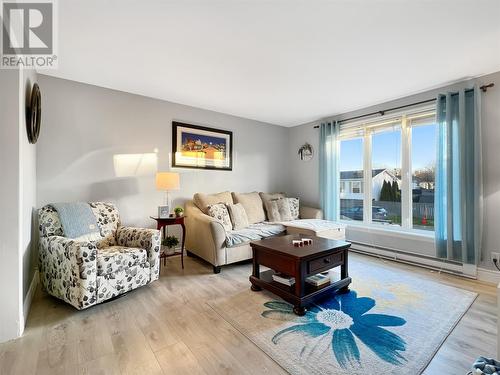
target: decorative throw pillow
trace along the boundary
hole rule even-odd
[[[269,202],[269,208],[268,217],[270,222],[279,222],[288,221],[292,220],[292,215],[288,199],[284,198],[274,199]]]
[[[259,194],[262,200],[266,213],[267,219],[270,220],[269,218],[269,214],[268,212],[270,209],[269,205],[271,201],[277,199],[284,198],[286,197],[285,193],[270,193],[272,194],[260,192]]]
[[[233,198],[230,192],[226,191],[227,192],[223,192],[215,194],[208,194],[198,193],[194,194],[193,199],[193,203],[202,211],[206,214],[208,214],[208,206],[213,205],[220,203],[228,204],[229,203],[234,203]]]
[[[227,207],[232,223],[234,231],[235,230],[242,229],[248,227],[249,225],[248,217],[242,204],[240,203],[236,203],[238,204],[229,204],[225,206]]]
[[[292,219],[290,220],[295,220],[299,219],[300,211],[299,202],[299,198],[286,198],[288,201],[290,208],[291,215]]]
[[[223,203],[217,203],[219,204],[215,204],[208,206],[208,215],[216,219],[221,222],[223,226],[226,231],[232,230],[232,225],[228,210],[227,209],[225,204]]]
[[[266,220],[262,199],[260,197],[258,192],[246,193],[236,193],[232,192],[234,203],[241,203],[243,206],[248,217],[249,224],[252,224],[262,222]]]

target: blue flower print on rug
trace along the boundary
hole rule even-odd
[[[376,303],[374,299],[367,297],[357,297],[357,292],[351,291],[344,294],[330,294],[323,299],[310,306],[305,316],[300,317],[294,314],[292,305],[282,301],[271,301],[263,304],[268,309],[262,313],[263,317],[272,319],[298,323],[281,330],[272,337],[272,342],[278,345],[283,338],[290,335],[300,335],[304,338],[307,345],[303,347],[302,352],[314,350],[317,341],[308,339],[321,338],[331,340],[331,354],[342,368],[346,369],[350,366],[360,365],[362,359],[358,342],[361,342],[378,357],[384,361],[393,365],[402,365],[407,361],[402,353],[406,350],[406,342],[400,337],[385,327],[394,327],[406,325],[406,320],[400,317],[382,314],[370,314],[369,311],[374,308]],[[306,348],[309,344],[313,348]]]

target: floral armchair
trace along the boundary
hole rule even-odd
[[[39,210],[39,229],[40,233],[39,252],[39,271],[42,285],[48,293],[67,302],[78,309],[84,309],[159,279],[160,231],[151,229],[142,229],[121,226],[118,212],[113,204],[99,202],[88,203],[96,218],[100,233],[96,240],[78,240],[66,238],[57,212],[51,205],[47,205]]]

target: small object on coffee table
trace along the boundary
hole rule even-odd
[[[312,245],[312,241],[313,243],[312,239],[307,238],[303,238],[301,239],[304,244],[307,245]]]
[[[250,245],[253,253],[253,273],[250,277],[251,289],[257,291],[264,289],[268,290],[294,305],[294,312],[301,317],[306,314],[306,307],[316,299],[331,291],[342,293],[348,292],[351,279],[348,275],[348,250],[351,244],[345,241],[334,240],[313,236],[311,245],[297,249],[294,240],[299,240],[301,235],[284,235],[265,239],[258,241],[252,241]],[[307,278],[336,267],[341,266],[340,280],[317,286],[305,282]],[[283,273],[295,279],[295,284],[291,286],[280,284],[274,281],[272,276],[276,273]],[[272,268],[260,273],[260,265]]]

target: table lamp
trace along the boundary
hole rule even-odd
[[[180,181],[178,173],[168,172],[158,172],[156,175],[156,186],[157,190],[165,191],[165,196],[164,205],[158,207],[158,218],[168,218],[170,213],[171,203],[169,195],[169,191],[178,190],[180,189]]]

